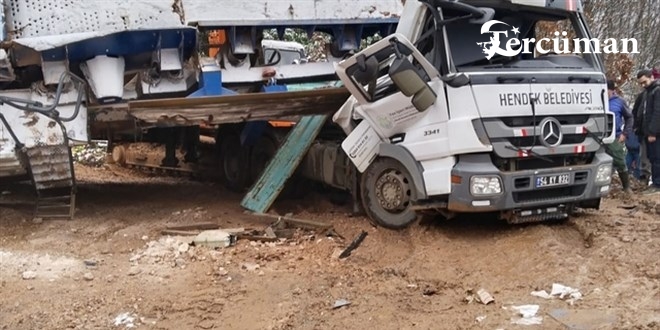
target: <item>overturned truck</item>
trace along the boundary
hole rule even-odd
[[[173,8],[165,1],[142,11],[119,6],[95,9],[102,23],[81,34],[76,27],[46,26],[41,31],[31,30],[29,10],[22,10],[9,25],[25,34],[6,43],[7,66],[15,72],[32,71],[30,81],[50,87],[50,95],[58,94],[54,76],[72,84],[62,90],[85,95],[83,102],[74,97],[49,103],[77,110],[77,120],[90,126],[75,139],[108,139],[114,162],[175,172],[207,172],[221,179],[229,188],[247,193],[241,205],[256,212],[265,212],[292,176],[299,175],[351,193],[358,209],[363,209],[375,223],[390,228],[402,228],[414,222],[420,212],[436,212],[448,218],[462,213],[493,212],[511,223],[566,218],[576,206],[596,208],[610,187],[611,161],[601,146],[613,141],[613,119],[607,110],[603,64],[597,56],[523,54],[510,57],[484,54],[490,35],[481,32],[484,24],[495,20],[520,32],[501,36],[501,45],[513,37],[530,38],[540,36],[542,23],[569,29],[579,37],[590,37],[578,1],[548,2],[544,0],[450,1],[353,1],[351,7],[339,2],[315,1],[313,7],[296,2],[235,3],[209,8],[204,1],[186,0]],[[293,28],[306,31],[311,38],[322,32],[327,35],[321,58],[309,59],[300,45],[266,40],[271,37],[282,38]],[[35,137],[21,132],[12,144],[4,144],[5,159],[27,159],[14,168],[31,174],[24,141]],[[2,107],[2,115],[20,118],[33,110]],[[385,37],[362,51],[361,43],[372,36]],[[44,113],[47,118],[69,119],[70,113]],[[3,124],[7,131],[25,123],[13,119]],[[19,86],[9,83],[2,92],[5,96]],[[135,141],[160,147],[145,150]],[[74,123],[60,120],[63,128]],[[575,102],[563,102],[565,95]]]

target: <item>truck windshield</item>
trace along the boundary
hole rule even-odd
[[[556,69],[560,68],[593,70],[598,60],[593,53],[585,53],[586,46],[594,52],[594,43],[590,42],[575,13],[544,8],[522,7],[495,7],[495,17],[485,24],[475,24],[465,20],[449,23],[446,27],[448,42],[454,65],[459,71],[468,71],[503,68],[510,69]],[[443,10],[444,20],[460,16],[464,13]],[[577,46],[584,54],[573,54]]]

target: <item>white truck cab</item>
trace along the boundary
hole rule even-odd
[[[514,0],[483,1],[407,0],[396,32],[339,64],[337,73],[353,96],[332,118],[348,135],[341,146],[361,174],[360,191],[365,211],[378,224],[391,228],[401,228],[415,221],[418,210],[436,210],[448,217],[468,212],[498,212],[501,218],[513,223],[567,218],[575,207],[598,208],[600,199],[608,193],[611,177],[611,158],[605,154],[603,145],[614,140],[614,121],[608,110],[606,83],[602,61],[596,54],[542,54],[544,50],[502,55],[507,50],[524,47],[525,40],[545,38],[543,26],[550,26],[579,38],[591,39],[578,1]]]

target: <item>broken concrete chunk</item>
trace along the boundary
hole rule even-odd
[[[229,233],[223,230],[217,229],[219,230],[207,230],[202,232],[194,238],[193,242],[197,246],[205,246],[211,248],[221,248],[228,247],[235,244],[236,240],[236,236]]]
[[[189,249],[189,244],[187,243],[181,243],[178,247],[178,252],[183,253],[187,252]]]

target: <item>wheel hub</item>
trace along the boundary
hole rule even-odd
[[[409,185],[403,174],[397,171],[392,170],[383,173],[376,182],[376,196],[379,203],[383,208],[389,211],[400,211],[405,210],[409,203],[410,198]]]

